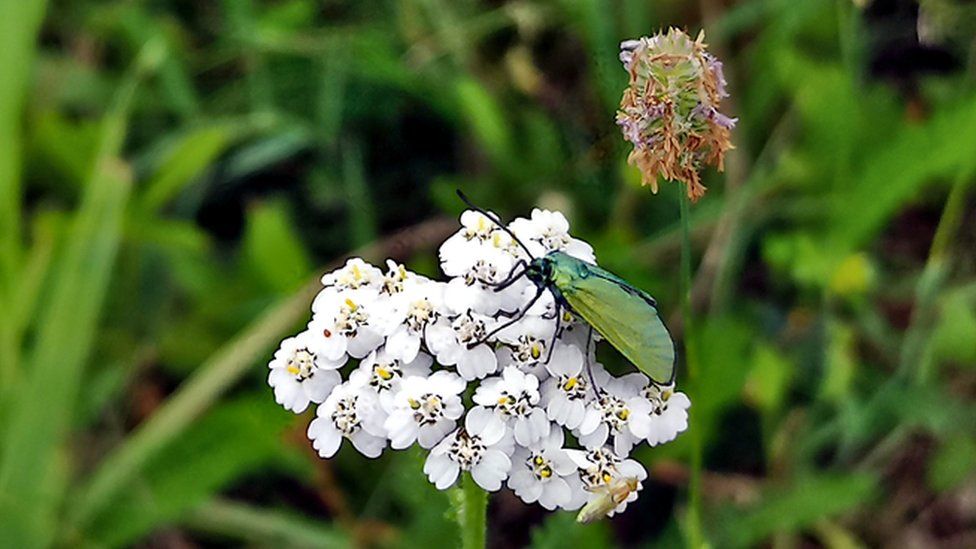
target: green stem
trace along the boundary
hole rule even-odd
[[[460,527],[461,545],[462,549],[483,549],[486,545],[486,519],[488,499],[488,493],[476,484],[470,474],[466,473],[463,478],[461,488],[457,489],[452,492],[451,502],[456,513],[456,517]]]
[[[690,226],[690,208],[689,199],[683,188],[679,186],[680,204],[680,218],[682,238],[681,253],[681,299],[686,368],[690,387],[694,390],[697,380],[697,353],[696,328],[691,305],[692,269]],[[702,434],[697,421],[696,407],[690,411],[690,423],[689,434],[691,438],[691,447],[689,487],[688,540],[690,547],[701,547],[704,543],[701,522],[701,481],[702,459]]]

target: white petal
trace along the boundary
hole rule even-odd
[[[543,484],[537,480],[531,472],[521,470],[517,472],[529,478],[527,481],[523,481],[519,486],[519,489],[515,490],[517,496],[518,496],[526,503],[536,503],[543,492]]]
[[[533,503],[535,499],[530,498],[530,485],[537,484],[537,481],[532,473],[524,466],[512,471],[507,481],[508,487],[514,491],[521,498],[527,503]]]
[[[571,498],[571,493],[569,485],[562,478],[554,477],[544,484],[542,492],[539,497],[539,503],[548,510],[553,510],[557,507],[567,504]]]
[[[405,363],[411,363],[416,357],[420,347],[420,337],[412,334],[406,326],[400,326],[397,330],[390,335],[386,342],[385,347],[393,357]]]
[[[347,338],[344,336],[335,332],[334,330],[330,330],[330,336],[317,339],[317,348],[314,350],[316,355],[321,355],[329,360],[338,362],[343,359],[347,349]]]
[[[614,451],[619,456],[624,456],[628,455],[634,444],[633,437],[625,431],[616,434],[614,438]]]
[[[567,412],[564,424],[568,429],[573,429],[580,425],[583,420],[585,413],[585,407],[579,400],[574,402],[570,402],[567,408]]]
[[[471,434],[479,434],[483,432],[490,421],[494,420],[494,412],[482,406],[474,406],[468,413],[465,419],[465,429]]]
[[[313,420],[309,426],[307,434],[312,441],[314,447],[322,458],[330,458],[337,452],[342,440],[342,436],[328,418],[320,417]]]
[[[583,358],[581,350],[574,345],[564,344],[557,344],[551,359],[547,365],[547,369],[554,375],[561,375],[574,376],[580,373],[583,363]]]
[[[348,341],[347,353],[354,358],[360,358],[364,357],[383,343],[383,337],[368,327],[363,327],[358,330],[356,335]]]
[[[601,413],[597,410],[593,408],[587,408],[583,419],[579,425],[580,434],[586,435],[596,430],[601,424]]]
[[[419,428],[417,424],[409,414],[403,413],[397,413],[389,416],[385,422],[384,427],[388,433],[391,443],[391,447],[395,449],[403,449],[408,447],[416,440]]]
[[[443,490],[451,486],[456,480],[460,471],[459,465],[444,454],[430,454],[427,459],[424,466],[424,471],[428,476],[429,479],[438,489]]]
[[[386,439],[381,437],[375,436],[368,433],[365,431],[361,430],[351,436],[351,441],[356,449],[365,456],[371,458],[377,458],[385,447]]]
[[[647,415],[640,413],[632,413],[628,420],[628,427],[635,437],[640,438],[645,438],[649,435],[651,426],[651,418]]]
[[[422,448],[431,448],[438,444],[449,433],[455,428],[455,421],[442,420],[432,425],[425,425],[421,427],[417,439]]]
[[[462,354],[459,360],[458,367],[458,371],[464,379],[470,381],[474,379],[481,378],[496,371],[497,365],[497,361],[495,353],[486,345],[479,345]]]
[[[286,409],[298,413],[303,412],[307,407],[309,403],[309,399],[300,385],[299,382],[289,375],[288,378],[282,378],[274,388],[276,402],[281,405]]]
[[[336,370],[325,370],[317,369],[313,375],[302,383],[302,388],[310,401],[322,404],[332,391],[341,381],[341,376]]]
[[[536,440],[532,431],[532,426],[529,418],[516,418],[514,426],[514,433],[516,442],[521,445],[528,446]]]
[[[488,491],[497,491],[501,486],[502,482],[507,476],[507,472],[511,465],[509,458],[502,452],[495,450],[486,450],[484,455],[479,463],[471,469],[472,477],[479,486]]]

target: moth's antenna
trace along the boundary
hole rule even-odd
[[[460,189],[456,189],[456,193],[465,204],[472,209],[480,213],[492,221],[497,225],[517,242],[530,258],[535,259],[532,253],[522,241],[502,222],[498,216],[483,209],[473,204],[470,200]]]

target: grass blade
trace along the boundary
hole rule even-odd
[[[122,234],[123,218],[131,187],[130,172],[117,158],[125,133],[125,123],[137,84],[145,72],[158,63],[164,53],[157,44],[148,44],[120,88],[103,124],[95,167],[85,188],[80,208],[74,219],[64,251],[53,274],[51,296],[39,316],[37,338],[23,387],[17,392],[4,442],[0,476],[0,539],[16,547],[47,546],[56,529],[56,514],[61,494],[58,454],[68,428],[78,385],[94,339],[103,301]]]
[[[185,519],[184,523],[191,528],[202,532],[218,534],[232,539],[246,541],[257,545],[270,547],[323,548],[335,548],[352,546],[350,540],[336,530],[322,526],[308,520],[223,499],[216,499],[199,507]]]
[[[0,24],[0,64],[3,68],[3,76],[0,80],[0,144],[0,205],[0,309],[7,311],[16,292],[15,288],[20,269],[21,227],[21,196],[20,183],[21,161],[21,118],[30,70],[34,57],[35,43],[46,7],[46,2],[39,0],[31,2],[5,2]],[[15,326],[3,321],[0,325],[0,387],[10,387],[18,370],[19,340]]]

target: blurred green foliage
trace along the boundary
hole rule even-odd
[[[335,461],[319,461],[302,436],[308,417],[296,418],[275,406],[263,369],[277,341],[305,322],[318,273],[350,252],[378,261],[396,251],[417,270],[436,275],[433,232],[406,247],[384,246],[384,235],[460,210],[453,188],[506,215],[524,215],[535,205],[563,210],[606,266],[656,295],[672,325],[679,327],[677,187],[667,183],[656,197],[639,188],[612,116],[627,77],[617,61],[617,42],[667,26],[705,27],[712,50],[724,59],[739,125],[726,174],[707,173],[708,194],[692,213],[701,372],[695,384],[681,383],[694,402],[693,425],[704,444],[704,529],[712,546],[885,545],[909,537],[923,544],[962,543],[976,535],[975,511],[962,502],[976,490],[976,199],[976,77],[971,9],[953,0],[923,2],[923,30],[949,64],[899,51],[890,41],[916,29],[914,11],[885,10],[911,2],[820,0],[667,1],[225,0],[218,2],[57,0],[0,3],[0,475],[0,545],[11,547],[165,545],[187,542],[297,546],[441,546],[457,537],[446,498],[422,477],[420,452],[390,452],[374,462],[344,450]],[[637,454],[653,473],[639,502],[612,522],[580,527],[568,513],[545,514],[506,495],[494,496],[489,513],[489,543],[541,547],[681,544],[686,539],[688,436]],[[612,353],[603,359],[621,372],[626,366]]]

